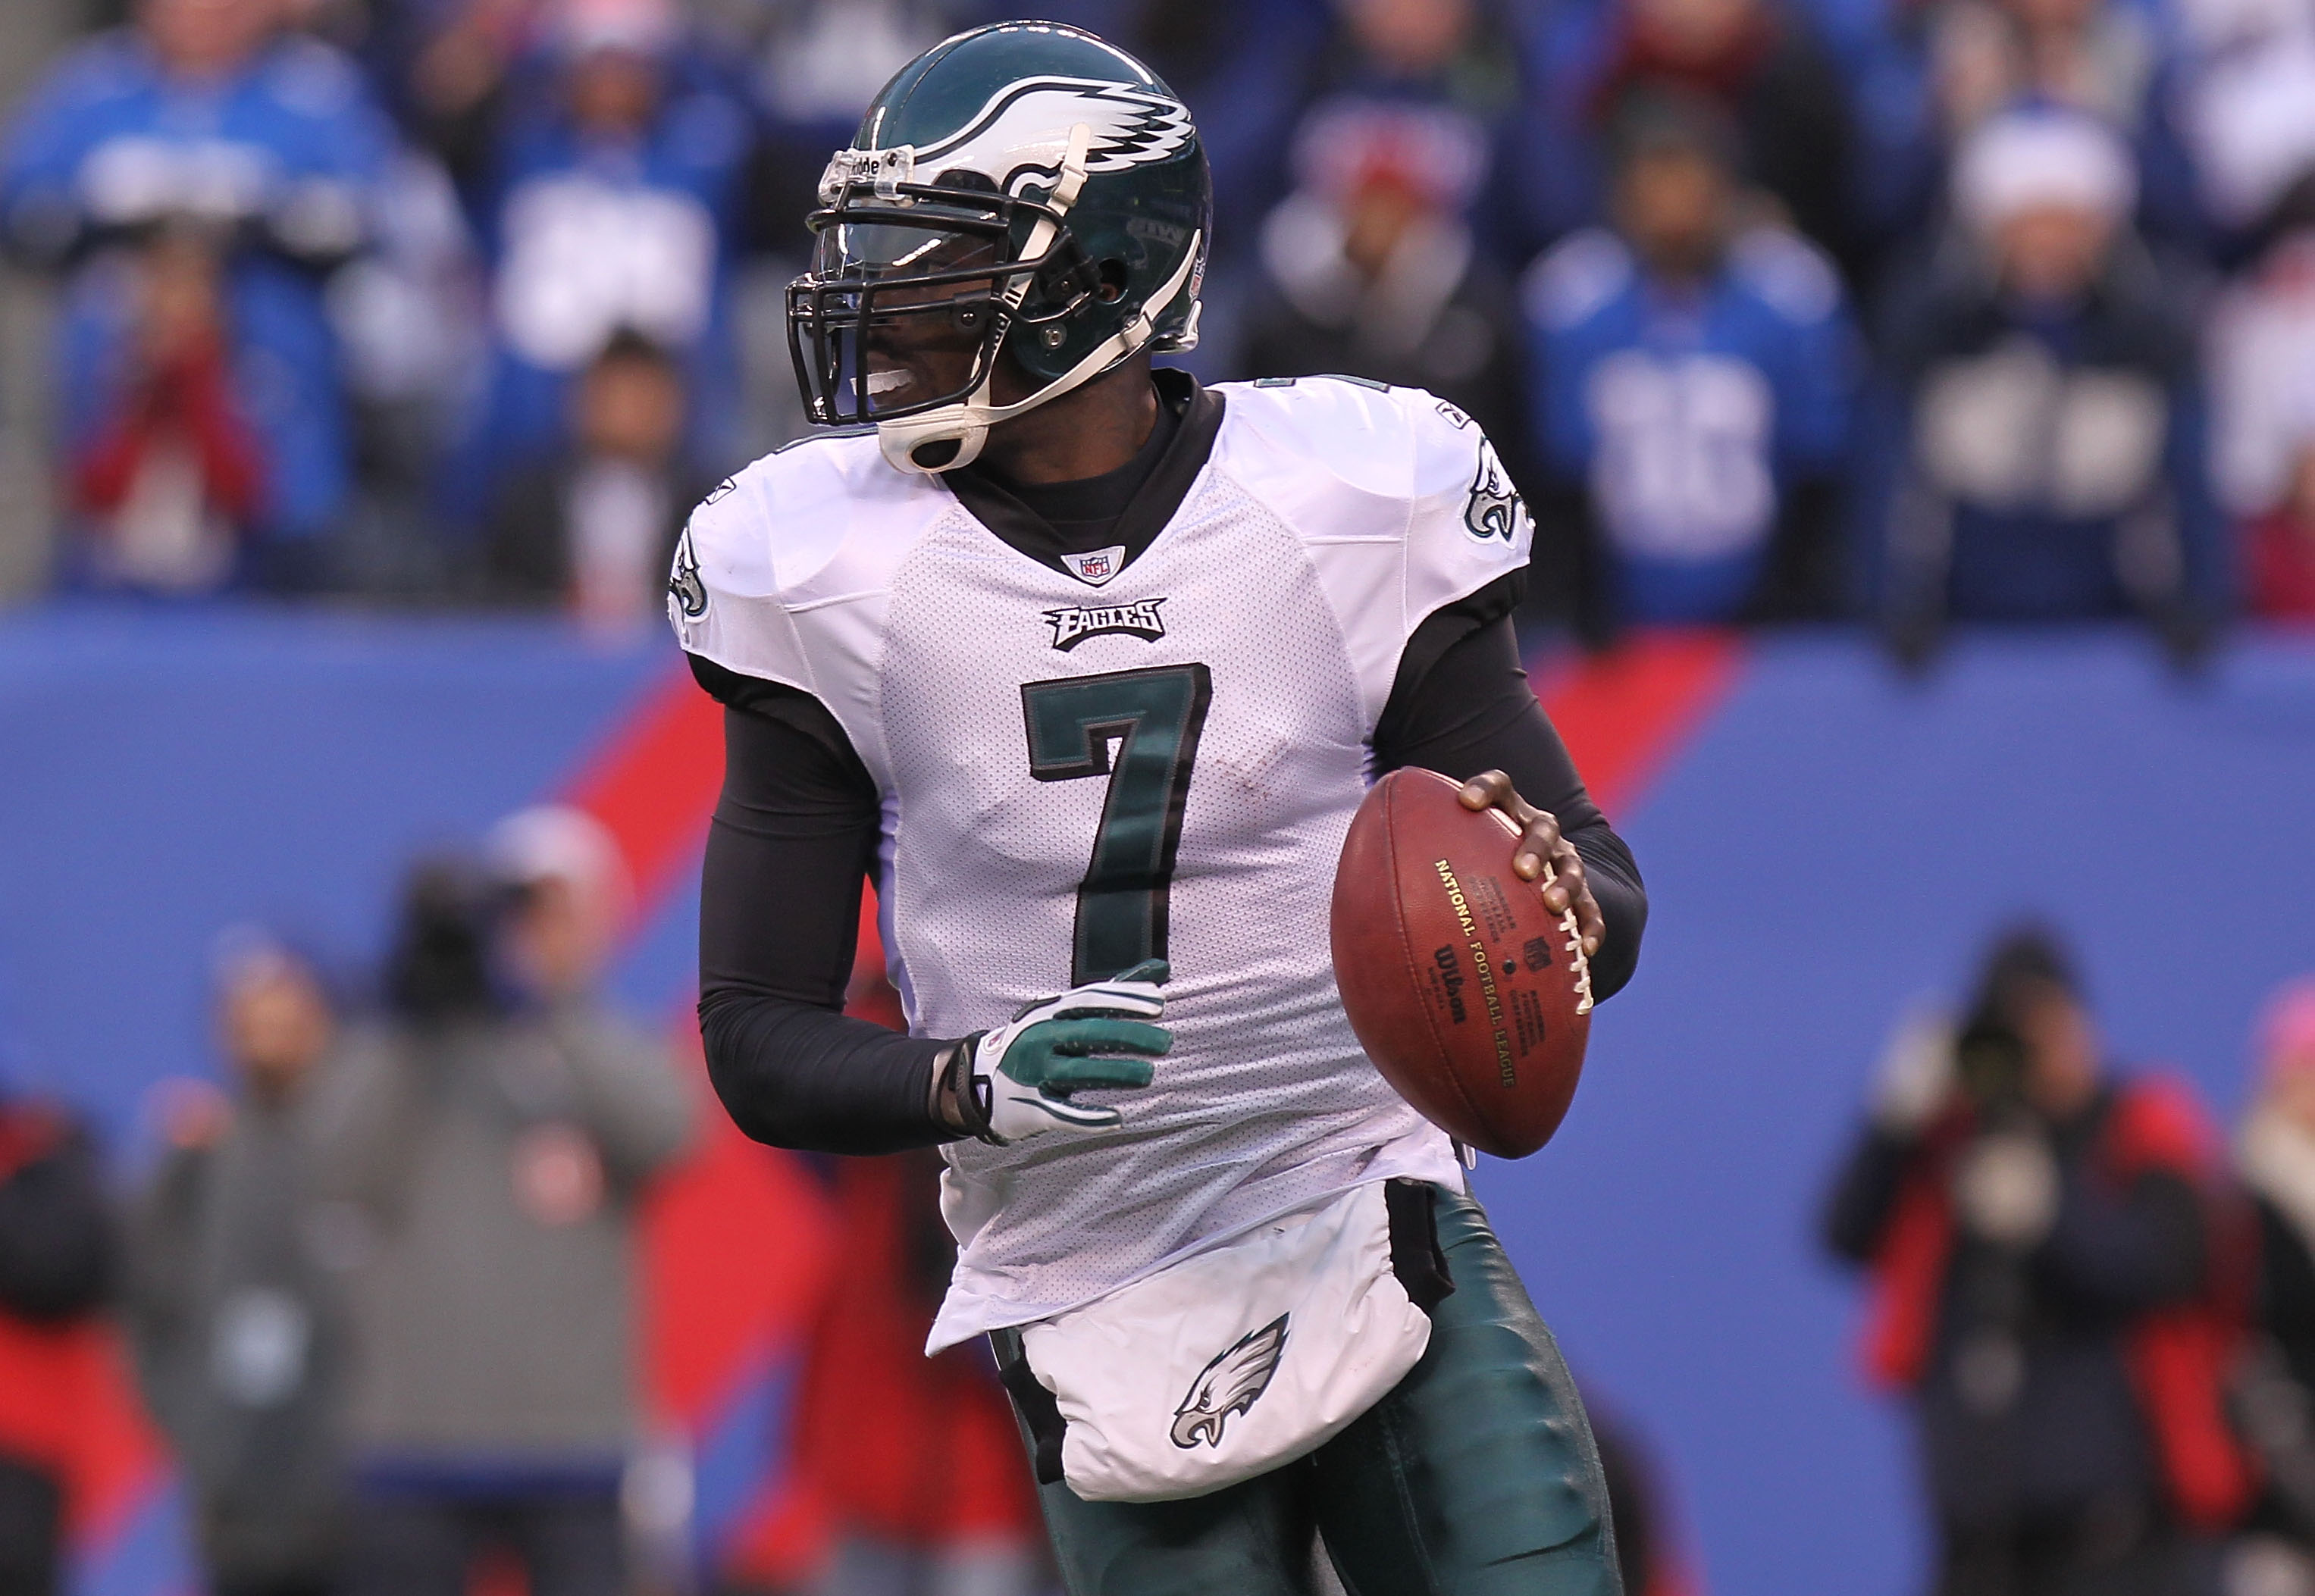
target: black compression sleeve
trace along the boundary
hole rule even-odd
[[[695,660],[702,682],[725,702],[725,785],[710,829],[702,882],[699,1018],[711,1078],[732,1119],[750,1138],[784,1147],[841,1153],[880,1153],[953,1139],[932,1116],[927,1103],[933,1059],[945,1042],[908,1037],[841,1013],[857,935],[862,883],[873,864],[881,823],[875,787],[827,709],[803,693],[736,677]]]
[[[1590,884],[1606,923],[1605,940],[1590,964],[1594,998],[1604,999],[1624,987],[1636,969],[1646,918],[1645,891],[1631,853],[1589,796],[1564,742],[1539,704],[1523,671],[1505,598],[1483,593],[1428,618],[1411,639],[1373,740],[1378,769],[1420,767],[1461,780],[1488,769],[1503,769],[1524,800],[1554,814],[1584,862]]]

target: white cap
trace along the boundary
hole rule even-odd
[[[625,862],[613,833],[590,813],[573,806],[553,804],[530,807],[508,817],[493,827],[485,842],[485,857],[495,873],[509,882],[529,886],[549,880],[561,880],[583,892],[607,894],[622,903],[632,888]]]
[[[682,22],[669,0],[560,0],[551,13],[550,37],[573,56],[608,49],[649,56],[663,54],[678,41]]]
[[[1968,137],[1956,155],[1951,182],[1954,210],[1962,221],[1979,233],[1990,232],[2022,213],[2034,209],[2060,208],[2089,212],[2117,224],[2136,206],[2137,181],[2132,154],[2120,136],[2104,121],[2080,111],[2056,106],[2008,111],[1987,120]]]

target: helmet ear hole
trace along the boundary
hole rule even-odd
[[[1122,297],[1130,282],[1130,270],[1123,261],[1112,257],[1101,262],[1097,269],[1097,279],[1094,292],[1096,298],[1103,303],[1113,303]]]

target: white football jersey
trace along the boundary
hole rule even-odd
[[[1451,1143],[1397,1096],[1362,1052],[1341,1007],[1329,955],[1328,909],[1340,845],[1370,779],[1369,744],[1410,634],[1426,616],[1524,565],[1531,533],[1493,448],[1466,415],[1426,394],[1331,377],[1223,386],[1226,410],[1210,456],[1172,519],[1140,556],[1079,555],[1068,574],[1016,550],[976,520],[939,480],[892,470],[872,436],[824,435],[757,461],[698,510],[687,534],[670,611],[684,648],[732,670],[805,689],[832,711],[883,794],[880,909],[889,962],[914,1034],[953,1038],[1002,1024],[1024,1006],[1154,955],[1171,962],[1164,1022],[1175,1038],[1147,1090],[1086,1095],[1124,1109],[1116,1132],[950,1146],[943,1205],[961,1253],[932,1345],[1059,1314],[1271,1219],[1390,1175],[1457,1182]]]

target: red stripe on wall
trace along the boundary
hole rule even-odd
[[[714,805],[723,777],[722,710],[679,665],[669,670],[566,787],[563,800],[591,812],[614,833],[630,868],[640,917],[647,918],[682,870],[691,864]]]
[[[696,1027],[687,1019],[677,1030],[699,1094],[699,1137],[692,1156],[658,1183],[645,1208],[643,1254],[644,1369],[652,1410],[695,1438],[705,1433],[764,1349],[797,1339],[833,1265],[832,1229],[820,1184],[794,1157],[754,1144],[739,1131],[709,1091],[699,1056]]]
[[[1740,675],[1744,644],[1732,633],[1699,630],[1639,634],[1608,652],[1543,671],[1538,696],[1568,746],[1592,796],[1610,814],[1639,800],[1671,758],[1721,703]]]

